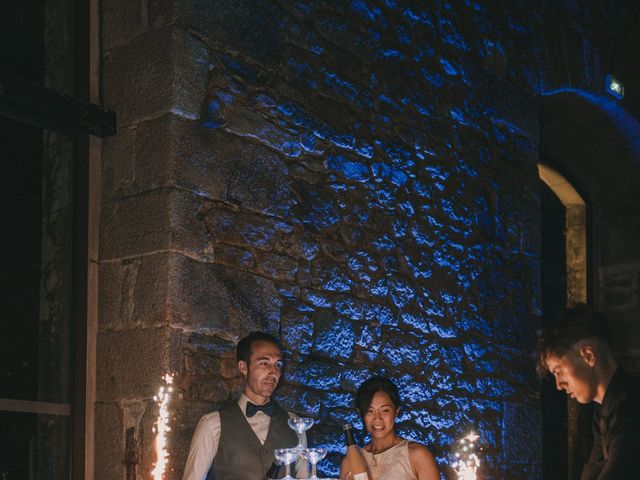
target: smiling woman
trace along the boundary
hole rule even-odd
[[[401,438],[395,432],[395,420],[400,410],[401,402],[397,387],[390,379],[380,376],[375,376],[364,382],[360,387],[356,395],[356,405],[362,418],[364,426],[371,436],[371,442],[361,449],[372,480],[439,480],[439,471],[432,454],[424,445]],[[343,460],[340,478],[350,480],[353,476],[348,470],[347,464]]]

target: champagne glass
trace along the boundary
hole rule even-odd
[[[309,462],[312,466],[312,474],[309,480],[319,480],[316,473],[316,464],[321,460],[327,455],[327,448],[307,448],[302,450],[302,457]]]
[[[283,480],[295,480],[293,476],[290,475],[290,464],[296,461],[300,455],[300,451],[296,448],[280,448],[274,450],[274,454],[275,458],[279,465],[285,465],[285,477],[283,477]]]
[[[288,418],[288,423],[290,427],[295,431],[298,437],[298,444],[296,448],[301,450],[305,448],[302,443],[302,434],[312,427],[315,421],[311,418],[299,417]]]

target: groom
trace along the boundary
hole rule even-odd
[[[182,480],[202,480],[213,478],[217,480],[263,480],[274,462],[274,449],[297,446],[297,435],[288,427],[288,419],[295,415],[286,412],[270,399],[282,374],[283,360],[278,340],[270,334],[262,332],[252,332],[237,344],[236,354],[238,369],[245,379],[245,389],[237,402],[230,403],[220,410],[205,415],[200,419],[193,436]]]

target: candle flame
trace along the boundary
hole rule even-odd
[[[154,397],[154,401],[159,405],[159,412],[157,420],[153,430],[155,437],[154,443],[157,459],[155,464],[155,468],[151,472],[154,480],[163,480],[165,470],[168,463],[169,452],[166,449],[166,434],[170,431],[168,405],[170,399],[170,395],[173,391],[172,382],[173,384],[173,375],[166,373],[163,378],[164,384],[159,389],[158,394]]]
[[[480,458],[475,454],[476,442],[480,437],[474,432],[472,432],[458,442],[461,444],[461,451],[455,452],[456,459],[453,466],[459,480],[477,480],[477,471],[480,465]]]

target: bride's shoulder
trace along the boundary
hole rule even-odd
[[[433,457],[431,451],[424,445],[420,443],[408,440],[410,441],[407,441],[408,445],[409,454],[412,455],[422,456]]]
[[[434,456],[431,452],[425,445],[415,442],[409,442],[408,447],[409,460],[414,471],[419,479],[423,480],[439,480],[440,476],[438,468]]]

